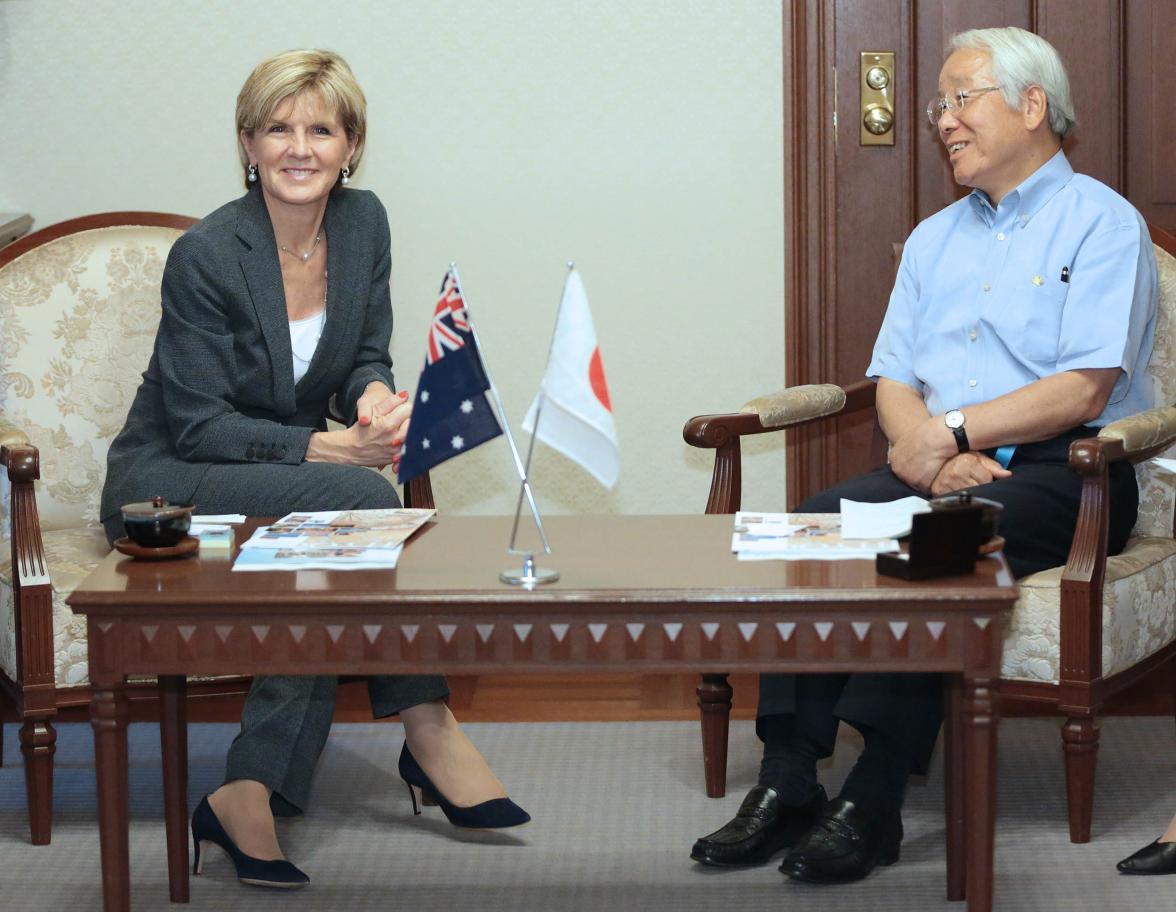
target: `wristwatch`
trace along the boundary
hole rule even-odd
[[[955,438],[959,453],[966,453],[971,449],[965,428],[965,417],[962,411],[958,409],[952,409],[945,413],[944,420],[946,427],[951,430]]]

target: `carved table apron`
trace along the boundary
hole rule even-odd
[[[996,794],[996,680],[999,674],[1003,614],[1016,599],[1016,587],[1001,556],[980,561],[975,575],[912,583],[876,575],[872,561],[738,562],[730,551],[730,515],[550,517],[546,522],[555,553],[538,564],[560,570],[560,582],[526,591],[499,583],[498,572],[519,560],[504,554],[511,520],[499,517],[442,517],[413,536],[394,571],[230,573],[231,554],[158,562],[139,562],[113,552],[67,599],[87,619],[105,912],[130,909],[125,675],[147,673],[160,675],[162,753],[171,900],[188,900],[186,676],[192,674],[271,674],[468,673],[546,671],[590,672],[935,671],[949,673],[945,743],[948,899],[968,899],[969,912],[990,912]],[[685,850],[690,834],[677,834]]]

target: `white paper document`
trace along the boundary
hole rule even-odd
[[[394,569],[402,550],[403,542],[435,514],[433,509],[387,509],[290,513],[272,525],[258,528],[249,540],[243,543],[232,568],[236,571],[323,569]]]
[[[210,514],[206,515],[193,515],[190,521],[194,524],[227,524],[231,525],[242,524],[245,522],[247,517],[243,514]]]
[[[841,535],[843,539],[899,538],[911,532],[913,516],[918,513],[931,512],[931,507],[925,499],[914,495],[894,501],[878,503],[857,502],[842,498],[840,502],[841,520]]]
[[[873,559],[876,554],[898,552],[899,546],[895,539],[887,537],[846,540],[841,531],[841,517],[837,514],[794,514],[741,511],[735,515],[735,529],[732,540],[732,549],[740,560],[824,560]]]

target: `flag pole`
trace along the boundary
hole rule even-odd
[[[478,349],[495,408],[509,445],[513,460],[540,536],[545,554],[550,554],[551,550],[524,466],[507,419],[501,397],[481,354],[482,348],[462,285],[456,263],[450,262],[450,268],[466,311],[466,317],[471,334]],[[546,570],[535,570],[532,555],[526,554],[522,570],[525,578],[517,582],[546,582],[558,579],[558,572]],[[512,579],[507,581],[504,573],[499,575],[507,582],[516,582]]]
[[[546,398],[541,383],[536,403],[534,423],[531,429],[530,439],[525,464],[525,473],[528,478],[543,405]],[[517,553],[515,548],[524,492],[524,488],[521,485],[516,505],[516,509],[508,552]],[[558,327],[565,295],[562,291],[555,322],[549,345],[549,350],[545,365],[545,374],[554,350],[555,332]],[[567,279],[575,269],[574,261],[568,261],[564,288],[566,292]]]

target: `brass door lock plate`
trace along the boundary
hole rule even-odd
[[[895,145],[895,52],[867,52],[860,53],[860,83],[859,144],[868,146]]]

